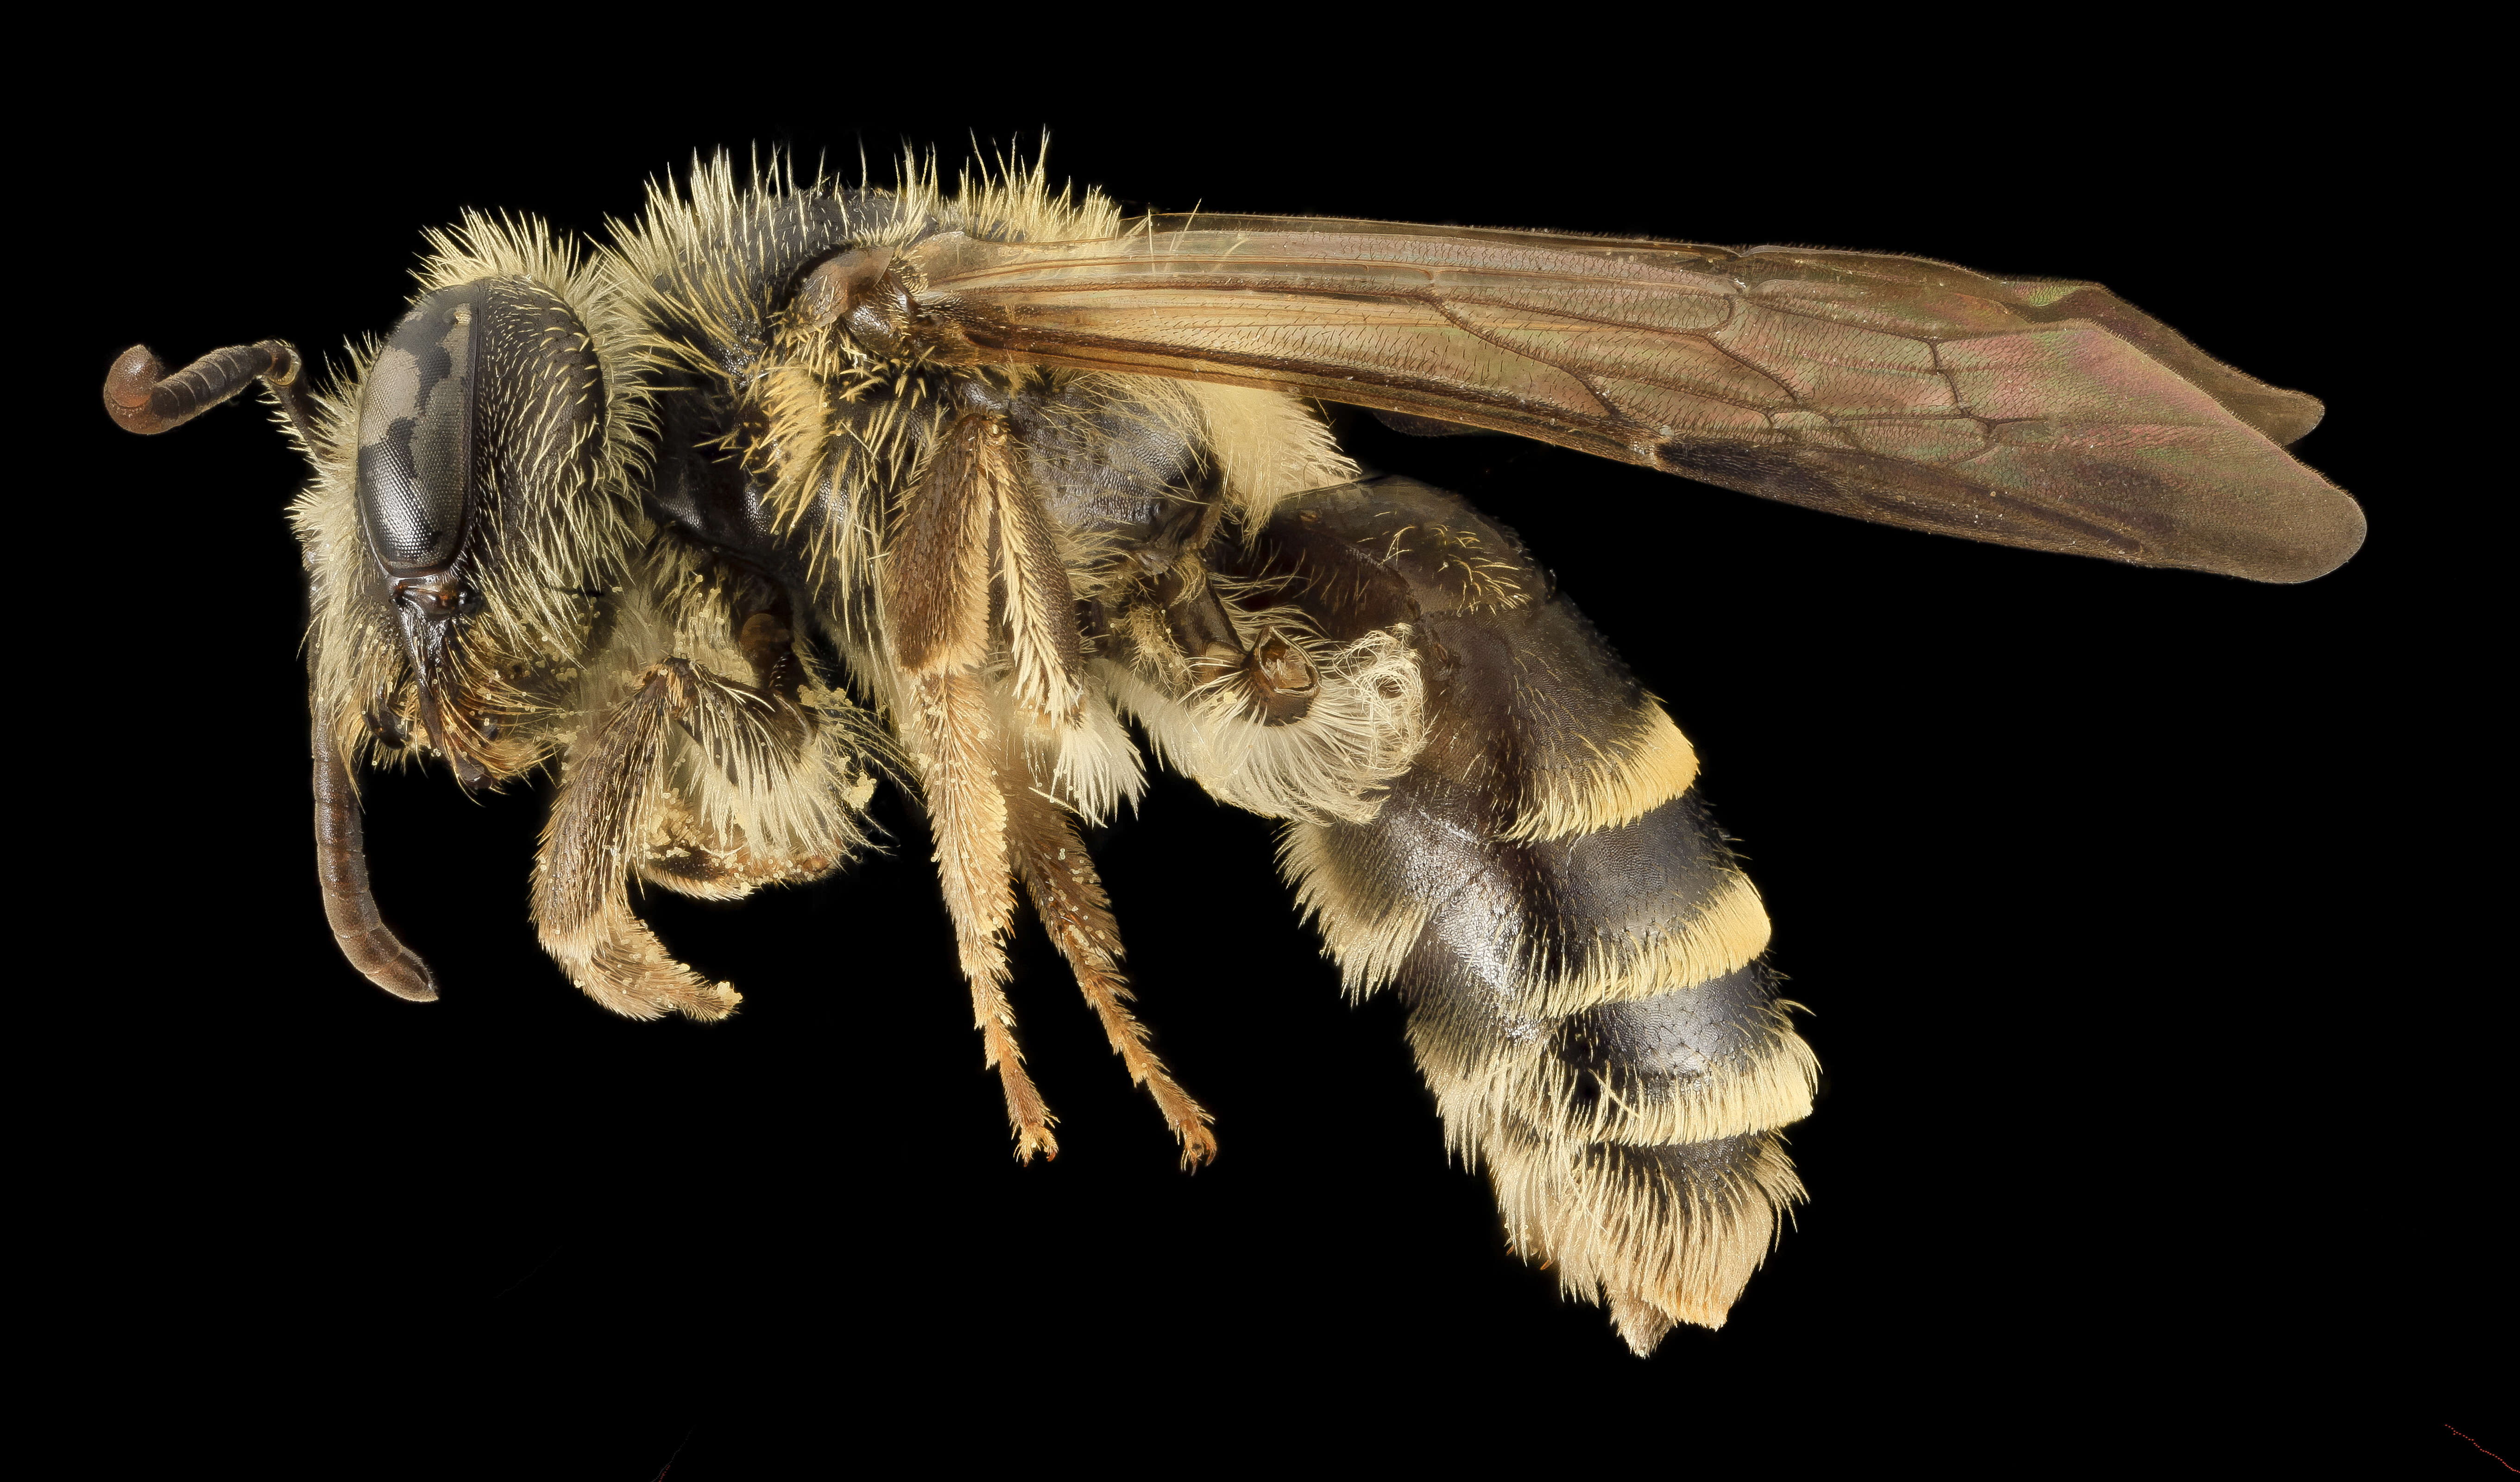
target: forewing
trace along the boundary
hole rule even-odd
[[[1153,218],[1126,237],[1095,242],[1007,245],[948,233],[908,249],[918,304],[941,354],[1166,375],[1281,388],[1330,400],[1515,433],[1816,509],[1998,543],[2278,581],[2301,581],[2334,568],[2361,544],[2363,520],[2353,500],[2278,447],[2316,425],[2318,402],[2248,379],[2092,284],[1998,280],[1925,259],[1788,248],[1713,247],[1334,220],[1205,216]]]

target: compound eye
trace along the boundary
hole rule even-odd
[[[357,498],[370,547],[389,573],[402,574],[442,567],[455,557],[478,471],[477,388],[479,286],[466,285],[429,294],[406,316],[370,367],[360,393],[356,470]]]

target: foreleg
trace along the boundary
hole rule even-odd
[[[654,1018],[671,1010],[698,1019],[717,1019],[733,1011],[741,997],[729,982],[710,982],[671,957],[628,904],[628,879],[649,823],[660,805],[672,727],[698,703],[702,675],[685,660],[671,659],[648,669],[637,691],[569,753],[563,786],[537,854],[531,911],[542,943],[580,988],[606,1007],[632,1018]]]

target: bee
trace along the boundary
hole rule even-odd
[[[355,783],[362,770],[434,758],[473,794],[549,771],[559,786],[530,884],[539,940],[578,988],[619,1014],[722,1019],[742,995],[675,959],[637,913],[634,888],[724,901],[834,874],[876,842],[865,807],[887,780],[922,807],[984,1061],[998,1076],[1017,1159],[1057,1155],[1056,1119],[1026,1069],[1007,988],[1019,899],[1028,905],[1191,1167],[1215,1155],[1213,1120],[1158,1056],[1133,1007],[1118,925],[1085,838],[1146,788],[1148,751],[1221,800],[1282,823],[1278,862],[1351,996],[1396,993],[1452,1149],[1487,1172],[1512,1247],[1609,1317],[1640,1355],[1684,1322],[1719,1326],[1802,1193],[1780,1131],[1809,1113],[1819,1066],[1769,966],[1767,913],[1701,799],[1691,744],[1507,526],[1407,476],[1360,477],[1314,404],[1356,406],[1406,433],[1516,435],[1876,522],[2044,551],[2294,583],[2341,564],[2363,533],[2354,501],[2282,450],[2318,423],[2319,404],[2229,369],[2093,284],[1995,278],[1917,258],[1360,221],[1193,214],[1127,219],[1102,196],[1054,190],[1041,162],[943,182],[914,161],[894,188],[737,176],[720,157],[593,246],[478,214],[432,236],[408,314],[324,389],[281,340],[215,350],[176,372],[137,345],[108,372],[105,408],[130,431],[161,432],[258,383],[313,469],[290,515],[309,572],[312,785],[321,898],[346,960],[388,994],[434,999],[435,975],[388,927],[370,885]]]

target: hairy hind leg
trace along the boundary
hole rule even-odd
[[[1028,893],[1050,937],[1070,966],[1079,986],[1136,1085],[1145,1086],[1180,1144],[1185,1168],[1213,1159],[1218,1147],[1207,1125],[1213,1118],[1177,1084],[1148,1043],[1148,1030],[1127,1008],[1131,993],[1119,967],[1120,940],[1105,891],[1068,813],[1030,786],[1017,758],[1003,789],[1008,802],[1009,846]]]

